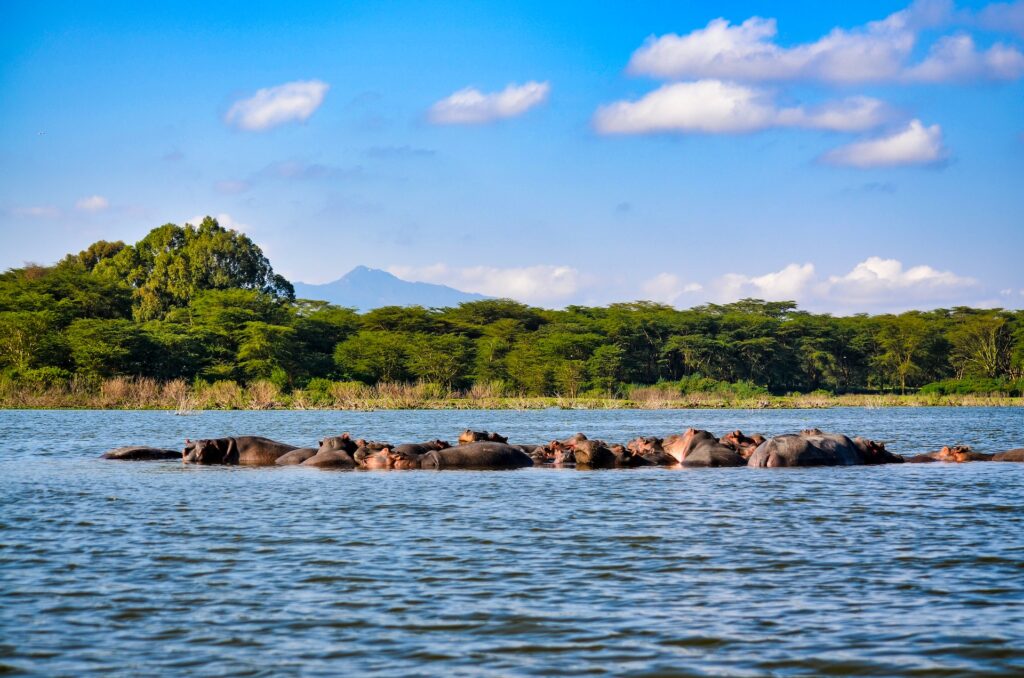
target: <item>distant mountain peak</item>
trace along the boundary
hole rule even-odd
[[[385,306],[396,305],[401,306],[418,305],[426,307],[445,307],[456,306],[460,303],[489,298],[480,294],[464,292],[444,285],[402,280],[390,272],[358,264],[342,277],[332,282],[320,284],[294,283],[297,298],[326,301],[340,306],[353,307],[362,312]]]

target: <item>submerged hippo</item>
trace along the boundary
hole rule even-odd
[[[125,446],[110,450],[101,455],[101,459],[116,460],[139,461],[173,460],[180,459],[182,455],[180,451],[144,446]]]
[[[756,433],[750,436],[745,435],[738,429],[722,437],[718,442],[733,449],[745,460],[749,458],[757,447],[766,440],[763,436]]]
[[[952,446],[944,446],[941,450],[932,452],[924,453],[908,457],[904,460],[909,463],[929,463],[934,462],[963,463],[973,461],[990,461],[994,460],[994,455],[980,453],[974,452],[969,446],[957,445]]]
[[[182,460],[186,463],[192,463],[210,465],[220,464],[229,465],[274,465],[278,458],[298,448],[294,446],[258,436],[239,436],[195,441],[186,440],[186,445],[182,452]]]
[[[473,431],[468,429],[459,435],[458,442],[459,445],[468,444],[475,442],[487,442],[508,443],[507,437],[502,436],[495,432],[481,431]]]
[[[472,442],[440,450],[433,450],[421,456],[420,461],[421,468],[438,470],[445,469],[514,469],[534,466],[531,458],[521,450],[504,443],[494,442]]]
[[[1003,452],[997,453],[992,457],[992,461],[1007,462],[1024,462],[1024,448],[1019,448],[1017,449],[1010,450]]]
[[[627,443],[626,448],[634,454],[640,456],[652,465],[667,466],[677,465],[679,463],[677,459],[665,451],[662,444],[662,439],[654,436],[637,437]]]

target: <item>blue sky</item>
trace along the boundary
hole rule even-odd
[[[1024,306],[1024,3],[930,2],[870,2],[570,3],[431,2],[275,3],[3,3],[0,17],[0,267],[53,261],[98,239],[137,241],[152,227],[211,214],[251,235],[288,279],[324,283],[360,264],[391,270],[398,275],[549,306],[652,298],[682,307],[749,296],[796,299],[806,308],[842,313],[965,304],[1011,307]]]

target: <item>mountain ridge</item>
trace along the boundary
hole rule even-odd
[[[401,306],[418,305],[426,307],[441,307],[456,306],[460,303],[490,298],[481,294],[466,292],[440,284],[406,281],[384,270],[358,265],[338,279],[327,283],[317,284],[295,282],[294,286],[297,298],[326,301],[336,305],[356,308],[360,313],[384,306]]]

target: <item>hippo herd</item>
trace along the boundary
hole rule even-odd
[[[209,465],[296,465],[326,469],[515,469],[534,466],[571,467],[583,469],[629,468],[648,466],[716,467],[792,467],[870,465],[898,463],[964,462],[977,461],[1024,462],[1024,447],[995,454],[980,454],[965,446],[947,446],[938,451],[904,456],[888,452],[880,442],[813,429],[767,438],[759,434],[747,435],[738,430],[718,438],[708,431],[690,428],[684,433],[663,438],[639,437],[624,445],[591,439],[582,433],[544,444],[510,444],[507,438],[494,432],[465,430],[454,446],[440,439],[417,443],[394,444],[351,437],[349,433],[323,438],[316,447],[298,447],[255,435],[186,441],[182,451],[140,446],[123,447],[108,451],[102,458],[129,461],[179,459],[185,463]]]

